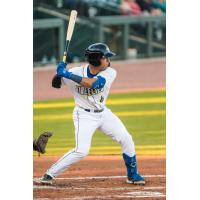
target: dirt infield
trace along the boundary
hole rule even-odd
[[[74,165],[63,173],[62,175],[55,179],[55,181],[52,186],[41,185],[35,182],[34,183],[33,188],[34,200],[48,200],[52,199],[63,200],[84,200],[91,199],[89,200],[102,199],[106,200],[115,199],[119,200],[126,199],[139,199],[143,200],[146,199],[150,200],[155,199],[166,199],[166,180],[165,176],[166,168],[165,157],[161,156],[153,157],[138,156],[138,166],[139,170],[144,176],[146,180],[146,186],[139,186],[131,185],[126,183],[124,163],[121,156],[89,156],[80,162]],[[59,157],[41,156],[43,157],[34,157],[34,180],[37,181],[37,178],[42,176],[46,169],[52,165]]]
[[[166,69],[165,62],[166,62],[165,58],[146,59],[123,61],[118,61],[112,62],[112,67],[117,70],[117,77],[112,86],[110,93],[121,93],[133,91],[144,90],[153,90],[163,88],[165,88],[166,80]],[[41,100],[57,99],[69,97],[73,97],[67,87],[59,89],[52,88],[51,83],[52,78],[55,73],[55,66],[50,66],[52,67],[35,68],[33,74],[33,91],[34,101]],[[69,66],[73,67],[76,66],[80,66],[80,64],[70,64]]]

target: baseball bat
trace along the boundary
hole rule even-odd
[[[77,12],[76,10],[72,10],[70,14],[70,17],[68,25],[66,39],[65,44],[65,48],[63,56],[63,62],[66,63],[67,63],[67,55],[69,46],[71,39],[73,33],[76,20],[77,16]]]

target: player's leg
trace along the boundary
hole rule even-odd
[[[109,136],[114,140],[121,144],[123,155],[122,153],[123,157],[127,170],[127,174],[128,178],[127,182],[129,183],[140,184],[145,184],[145,181],[143,177],[139,175],[137,168],[136,156],[134,143],[131,135],[130,135],[125,127],[119,118],[115,115],[108,109],[104,112],[104,117],[103,122],[99,129]]]
[[[57,176],[62,172],[68,168],[73,164],[79,161],[87,155],[88,155],[91,144],[92,137],[94,133],[98,126],[98,120],[91,120],[91,116],[87,117],[87,115],[86,111],[75,110],[74,115],[73,114],[75,129],[76,143],[76,147],[67,153],[62,157],[53,165],[47,170],[46,175],[47,175],[53,178]]]

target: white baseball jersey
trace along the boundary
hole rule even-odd
[[[105,107],[105,103],[109,93],[110,88],[113,82],[116,77],[116,70],[110,67],[109,67],[102,71],[92,78],[94,78],[97,76],[101,76],[105,78],[106,82],[103,88],[100,89],[96,89],[86,88],[75,82],[71,80],[64,78],[62,78],[62,84],[64,85],[68,85],[68,86],[73,94],[76,106],[86,109],[91,109],[95,110],[97,109],[101,109]],[[88,72],[89,68],[87,64],[82,66],[69,69],[70,72],[77,75],[90,78],[89,76],[90,72]]]

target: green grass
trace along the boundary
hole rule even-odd
[[[125,125],[128,130],[133,137],[136,147],[137,154],[144,155],[161,155],[165,154],[166,132],[166,120],[165,115],[159,115],[155,116],[143,116],[123,117],[119,117]],[[60,120],[34,120],[33,127],[33,134],[36,138],[41,132],[46,131],[53,131],[54,135],[49,141],[47,148],[47,155],[62,155],[72,148],[74,148],[75,141],[74,138],[74,128],[72,119],[64,119]],[[121,149],[119,144],[111,139],[110,137],[106,136],[101,132],[97,131],[93,136],[92,145],[91,149],[90,154],[121,154]],[[165,103],[153,103],[151,104],[143,104],[121,105],[116,105],[108,106],[113,112],[136,111],[164,110],[165,110]],[[141,92],[122,94],[114,94],[109,96],[109,100],[113,99],[130,98],[144,98],[161,97],[165,97],[165,91],[158,91],[154,92]],[[46,115],[51,114],[51,115],[68,114],[72,115],[73,107],[65,107],[63,108],[52,108],[34,109],[34,116]],[[33,102],[36,103],[43,103],[47,104],[49,103],[72,102],[74,99],[60,99],[62,100]]]

